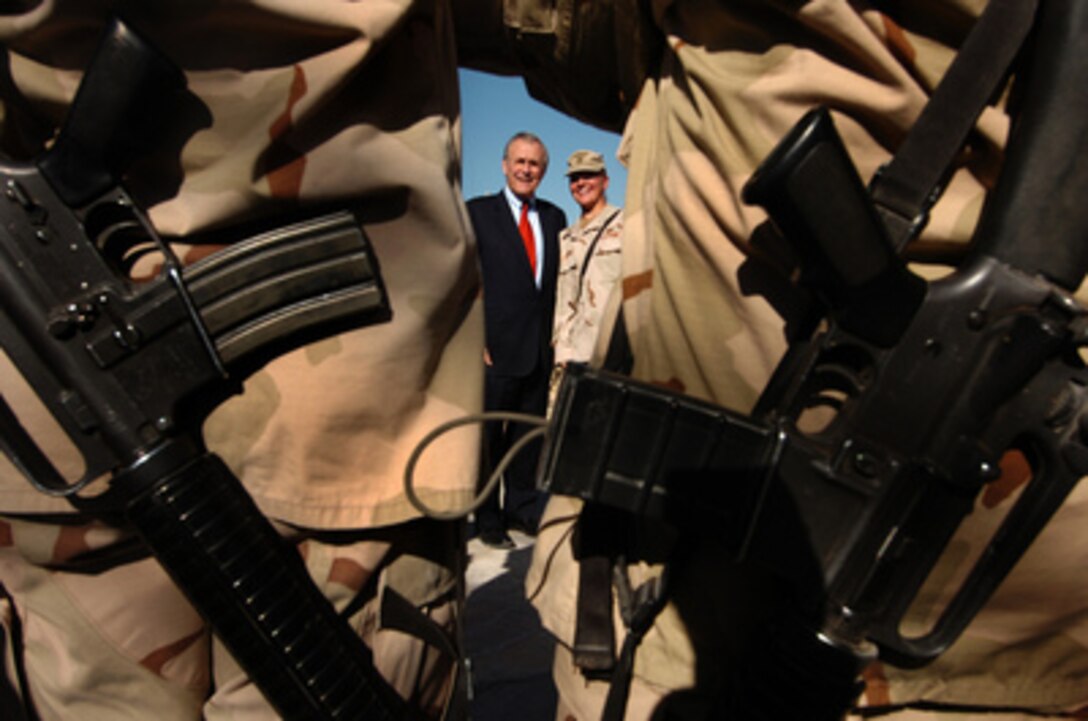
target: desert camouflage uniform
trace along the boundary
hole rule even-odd
[[[761,210],[741,203],[739,190],[756,167],[808,108],[828,105],[863,179],[871,176],[897,146],[917,116],[985,0],[935,0],[923,3],[759,0],[654,0],[649,4],[665,45],[627,120],[619,153],[628,170],[623,268],[623,310],[635,357],[634,376],[742,411],[750,410],[785,348],[781,320],[769,305],[740,282],[751,231],[765,218]],[[957,644],[933,666],[909,673],[879,663],[869,670],[863,704],[896,719],[1025,719],[1066,709],[1088,715],[1088,595],[1083,570],[1088,559],[1088,487],[1077,490]],[[684,577],[672,577],[672,598],[642,642],[636,657],[628,719],[644,719],[673,690],[726,678],[738,667],[720,649],[747,633],[758,643],[762,618],[774,613],[745,579],[736,579],[711,552],[688,559]],[[613,24],[629,23],[634,4],[616,0],[614,19],[597,3],[594,17],[571,15],[569,4],[558,1],[557,22],[549,23],[545,4],[534,14],[510,2],[506,18],[518,55],[559,69],[529,72],[529,90],[572,113],[612,122],[565,85],[589,68],[608,68],[599,53],[622,46]],[[586,681],[570,663],[578,574],[569,542],[578,502],[556,497],[543,521],[526,590],[559,643],[555,673],[561,699],[559,719],[599,719],[606,684]],[[968,239],[999,161],[1008,121],[1001,111],[989,108],[980,120],[969,165],[959,168],[926,229],[924,240],[963,243]],[[983,496],[964,546],[987,536],[982,528],[1009,506],[1008,492],[994,488]],[[919,701],[1006,709],[1003,715],[893,709],[896,705]],[[708,626],[689,634],[676,606],[693,604]],[[617,95],[630,90],[623,69],[636,56],[619,54],[615,62]],[[632,586],[661,571],[655,565],[630,566]],[[538,39],[550,26],[557,38],[552,44]],[[580,61],[579,48],[595,58],[593,64]]]
[[[553,340],[556,363],[587,362],[593,354],[605,315],[609,298],[621,275],[621,252],[623,221],[622,210],[608,203],[586,224],[576,223],[560,232],[560,261],[557,284],[555,322]],[[600,231],[600,236],[593,250],[592,258],[587,258],[587,251]]]
[[[182,153],[184,180],[178,193],[151,208],[151,218],[161,234],[175,238],[313,202],[352,202],[376,251],[394,315],[393,321],[328,339],[281,357],[249,380],[243,395],[224,404],[206,423],[205,440],[237,473],[262,510],[298,545],[317,583],[340,608],[352,604],[357,629],[376,649],[376,664],[400,690],[434,713],[449,691],[450,663],[398,631],[383,630],[376,599],[390,587],[449,629],[456,614],[463,543],[460,526],[419,519],[402,492],[404,462],[420,437],[439,423],[480,409],[482,319],[478,307],[475,250],[459,190],[460,131],[451,15],[446,2],[189,2],[129,3],[129,18],[185,70],[192,89],[210,109],[211,125],[193,135]],[[0,579],[7,591],[0,603],[6,669],[13,680],[22,667],[41,719],[122,719],[270,718],[270,711],[153,561],[143,558],[128,533],[73,514],[66,502],[38,495],[3,459],[0,469]],[[35,123],[58,126],[112,4],[57,1],[22,4],[1,14],[4,152],[29,159],[41,143],[24,142]],[[478,435],[468,431],[442,440],[417,468],[417,492],[432,507],[462,506],[470,500],[475,483]],[[61,467],[73,464],[8,367],[0,369],[0,390]],[[177,244],[178,253],[189,261],[213,249]]]

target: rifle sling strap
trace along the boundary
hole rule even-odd
[[[929,210],[940,196],[949,177],[953,160],[964,144],[982,110],[992,99],[1006,77],[1010,67],[1032,25],[1038,0],[990,0],[920,115],[892,160],[879,170],[870,184],[870,192],[896,251],[900,253],[927,223]]]
[[[13,598],[4,585],[0,582],[0,603],[6,604],[8,621],[7,635],[0,633],[0,659],[6,656],[11,658],[15,679],[9,678],[5,669],[0,664],[0,710],[6,711],[4,718],[10,721],[41,721],[34,706],[25,663],[25,648],[21,614]],[[7,642],[11,644],[10,652],[5,646]]]
[[[419,639],[453,661],[454,669],[454,676],[446,708],[442,716],[442,721],[450,721],[464,717],[468,688],[467,669],[457,648],[457,644],[444,629],[402,595],[387,585],[382,592],[380,612],[382,629],[399,631]]]
[[[613,578],[618,597],[621,617],[627,632],[616,664],[612,674],[608,692],[600,721],[623,721],[627,716],[627,704],[633,675],[635,654],[644,636],[668,600],[668,567],[664,568],[659,576],[651,578],[633,589],[627,576],[626,561],[621,557],[613,568]]]
[[[615,639],[613,618],[612,569],[612,560],[605,555],[595,555],[581,560],[579,564],[579,583],[577,595],[577,609],[573,656],[574,663],[588,679],[609,679],[615,664]]]
[[[601,237],[614,219],[618,216],[621,211],[616,210],[606,219],[597,231],[587,249],[580,269],[578,289],[576,300],[580,299],[583,289],[583,280],[587,272],[597,245]]]

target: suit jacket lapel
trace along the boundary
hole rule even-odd
[[[558,266],[558,242],[547,242],[548,237],[557,239],[560,230],[558,218],[554,212],[541,213],[541,224],[545,237],[544,248],[545,262],[543,279],[554,279],[556,270]]]

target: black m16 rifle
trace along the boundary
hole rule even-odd
[[[759,655],[744,661],[744,691],[728,702],[734,719],[840,719],[857,697],[859,671],[876,656],[905,668],[922,665],[940,655],[964,630],[1088,468],[1088,372],[1078,352],[1088,341],[1085,310],[1072,296],[1088,269],[1088,167],[1084,164],[1088,71],[1081,44],[1088,35],[1088,5],[1078,0],[1047,0],[1036,18],[1021,112],[1014,122],[1003,171],[988,201],[967,259],[950,275],[930,283],[908,271],[823,109],[810,112],[759,169],[744,191],[748,201],[763,205],[801,263],[800,276],[824,302],[824,324],[792,345],[750,416],[618,377],[575,367],[560,388],[541,481],[550,490],[640,514],[714,526],[730,561],[761,564],[793,582],[796,615],[772,628]],[[967,576],[934,623],[912,635],[902,623],[949,542],[1010,450],[1024,455],[1032,476]]]
[[[68,498],[79,508],[120,510],[277,710],[287,719],[404,719],[403,705],[374,669],[369,651],[312,583],[298,553],[282,540],[223,462],[204,449],[199,430],[209,410],[240,389],[239,380],[275,356],[300,343],[389,318],[389,310],[371,250],[352,213],[334,213],[252,237],[183,269],[120,184],[126,165],[148,149],[141,144],[151,131],[169,125],[176,99],[188,96],[183,74],[122,22],[111,24],[54,145],[35,163],[0,162],[0,224],[0,344],[84,457],[85,474],[70,484],[37,446],[6,402],[0,399],[0,446],[41,491]],[[130,283],[125,260],[141,244],[153,244],[164,258],[164,270],[150,283]],[[86,499],[78,493],[102,474],[112,474],[105,494]]]

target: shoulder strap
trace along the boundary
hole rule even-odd
[[[419,608],[389,586],[385,586],[382,591],[380,611],[382,628],[399,631],[421,640],[454,662],[452,684],[441,721],[452,721],[463,718],[468,692],[468,669],[463,659],[463,654],[458,652],[457,643],[447,632]]]
[[[587,679],[607,679],[611,677],[615,664],[615,641],[613,623],[612,560],[604,555],[593,555],[581,559],[578,565],[579,577],[577,595],[575,633],[572,650],[573,662]]]
[[[0,652],[9,652],[12,660],[16,679],[10,679],[2,665],[0,665],[0,709],[4,710],[11,721],[40,721],[40,717],[34,707],[29,685],[25,659],[25,648],[21,617],[14,599],[4,585],[0,582],[0,600],[8,605],[9,619],[6,640],[4,635],[0,633]],[[11,645],[10,652],[5,647],[5,641]]]
[[[579,275],[579,284],[578,297],[580,297],[582,290],[581,282],[587,271],[597,244],[601,237],[610,224],[620,213],[622,209],[617,209],[607,218],[598,230],[588,247],[583,260]]]
[[[900,252],[926,225],[930,209],[940,196],[948,179],[953,160],[962,147],[982,110],[998,90],[1032,25],[1038,0],[990,0],[895,156],[874,177],[870,185],[870,192],[896,251]]]

